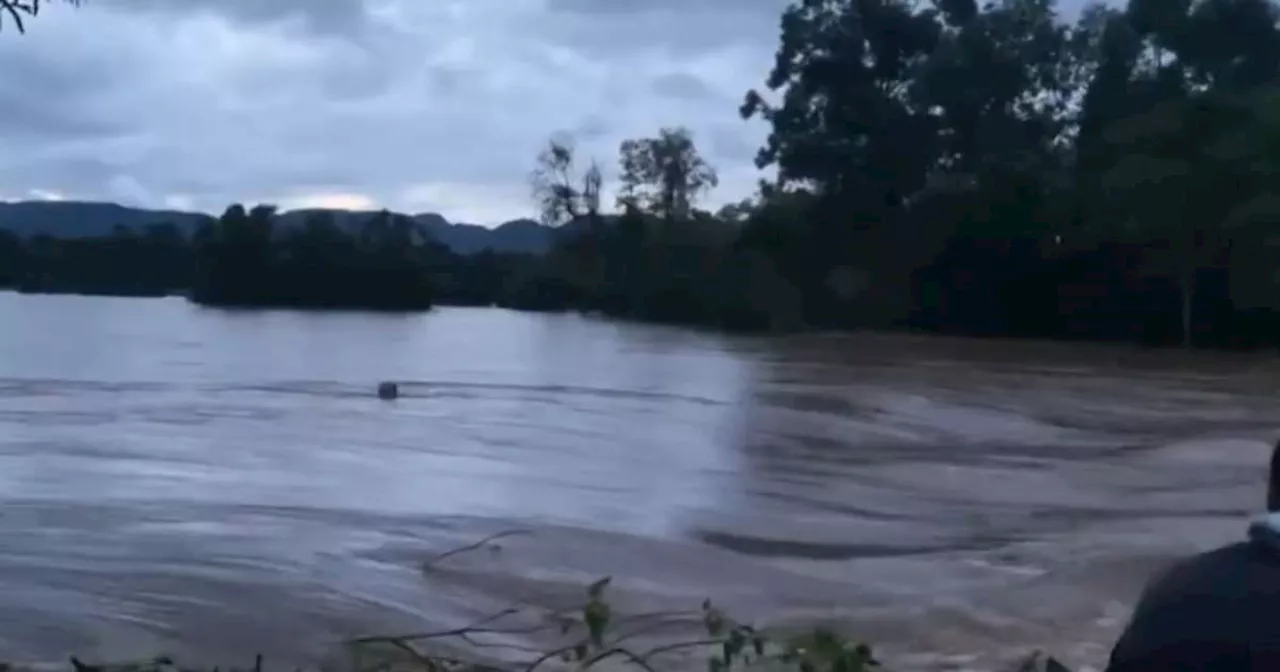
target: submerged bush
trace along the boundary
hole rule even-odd
[[[788,635],[767,631],[735,619],[707,599],[698,609],[618,616],[606,597],[612,578],[607,576],[587,586],[584,602],[569,611],[537,613],[532,623],[510,624],[516,617],[531,615],[523,609],[507,609],[457,629],[410,634],[361,637],[345,642],[350,661],[345,672],[534,672],[549,668],[583,672],[611,662],[642,672],[662,672],[675,669],[726,672],[751,668],[782,672],[868,672],[885,670],[868,643],[857,641],[823,626]],[[110,665],[86,664],[73,657],[71,662],[75,672],[208,672],[208,668],[178,667],[171,658]],[[1009,672],[1071,672],[1063,663],[1037,651],[1013,667]],[[495,540],[528,532],[510,530],[438,555],[423,567],[429,573],[441,560],[478,549],[498,550]],[[639,639],[674,625],[696,625],[697,636],[660,639],[641,645]],[[557,643],[540,648],[512,642],[511,637],[537,637],[555,639]],[[263,659],[257,655],[252,668],[226,668],[228,672],[264,672]]]
[[[580,672],[613,660],[643,672],[660,672],[665,669],[698,669],[689,663],[701,663],[706,672],[724,672],[754,668],[792,672],[870,672],[884,669],[868,643],[856,641],[825,627],[812,628],[795,635],[779,636],[735,620],[707,599],[696,612],[672,612],[617,618],[605,595],[612,579],[607,577],[588,586],[585,601],[578,612],[559,617],[560,634],[572,635],[567,643],[533,655],[530,659],[503,663],[468,661],[418,644],[423,641],[451,635],[477,645],[472,635],[486,631],[528,634],[534,629],[487,630],[483,624],[446,633],[428,633],[395,638],[367,638],[351,642],[358,661],[360,647],[378,643],[390,644],[409,655],[412,669],[433,672],[457,670],[467,672],[535,672],[545,666],[557,665]],[[653,623],[695,614],[704,636],[693,639],[681,639],[639,646],[631,643],[640,635],[653,630]],[[1013,667],[1012,672],[1071,672],[1063,663],[1037,651]],[[357,672],[373,672],[387,668],[385,660],[369,665],[356,665]],[[681,660],[675,658],[679,654],[694,654]]]

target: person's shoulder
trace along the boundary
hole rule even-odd
[[[1194,555],[1176,562],[1150,581],[1142,593],[1129,622],[1113,650],[1110,670],[1151,669],[1153,661],[1224,660],[1239,654],[1241,642],[1280,641],[1280,622],[1272,618],[1280,598],[1280,558],[1248,542],[1240,542]],[[1248,669],[1223,665],[1205,669]]]
[[[1191,594],[1208,593],[1232,593],[1232,586],[1240,586],[1246,589],[1264,574],[1280,583],[1280,561],[1261,552],[1251,543],[1243,541],[1193,555],[1175,562],[1150,580],[1144,590],[1137,608],[1184,600]]]
[[[1195,554],[1174,562],[1156,579],[1155,583],[1162,583],[1207,573],[1216,573],[1226,568],[1231,568],[1254,563],[1263,558],[1254,545],[1247,541],[1241,541]]]
[[[1226,563],[1253,562],[1266,559],[1264,554],[1251,541],[1243,540],[1189,556],[1173,564],[1170,569],[1180,571],[1191,571],[1211,569]]]

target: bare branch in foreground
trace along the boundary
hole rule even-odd
[[[532,535],[533,531],[524,529],[514,529],[497,533],[484,538],[472,544],[447,551],[436,556],[423,564],[424,569],[430,569],[440,562],[450,557],[464,553],[480,549],[493,542],[503,538],[520,535]]]

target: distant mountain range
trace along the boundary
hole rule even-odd
[[[141,229],[153,224],[172,223],[188,235],[211,216],[201,213],[133,208],[113,203],[66,201],[22,201],[18,202],[0,202],[0,231],[6,230],[24,236],[44,234],[60,238],[94,237],[108,235],[118,226]],[[488,249],[497,252],[542,254],[550,248],[556,236],[556,230],[529,219],[512,220],[494,228],[462,223],[451,223],[438,213],[410,215],[437,239],[458,254],[474,254]],[[350,226],[375,213],[369,212],[331,210],[340,226]],[[300,224],[315,210],[295,210],[282,213],[280,217],[284,226]]]

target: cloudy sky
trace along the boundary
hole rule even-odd
[[[143,206],[220,211],[229,201],[270,202],[284,206],[385,207],[408,212],[435,211],[457,221],[491,224],[532,213],[527,177],[536,154],[552,133],[571,135],[582,153],[613,168],[619,141],[674,124],[687,125],[722,177],[715,202],[741,198],[752,192],[757,175],[751,161],[765,128],[739,119],[735,111],[745,90],[759,84],[769,69],[783,0],[90,0],[80,11],[49,5],[21,37],[7,23],[0,35],[0,198],[102,199]]]

